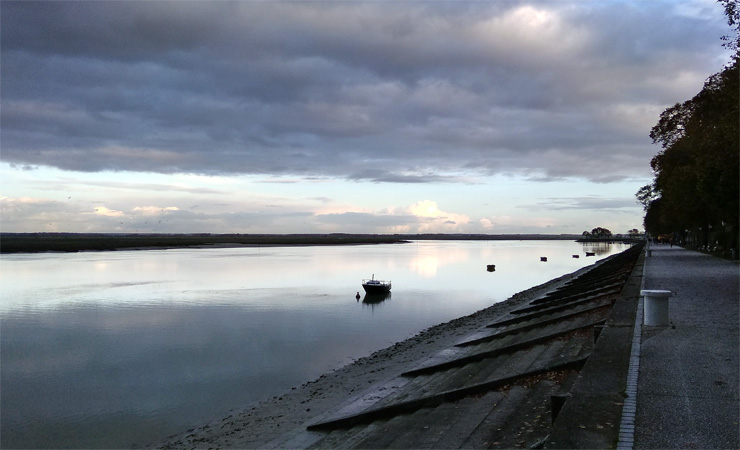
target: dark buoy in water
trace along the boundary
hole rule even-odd
[[[491,264],[489,265],[487,265],[487,270],[488,272],[492,272],[495,271],[495,265]]]
[[[358,302],[361,297],[359,293],[359,291],[357,291],[356,298],[356,299]]]
[[[540,261],[545,262],[547,262],[547,257],[540,257]]]

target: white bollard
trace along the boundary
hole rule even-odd
[[[669,319],[669,311],[668,298],[672,295],[671,291],[665,290],[641,290],[640,294],[644,297],[644,324],[648,326],[667,326],[670,324]]]

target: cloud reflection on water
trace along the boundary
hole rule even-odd
[[[128,447],[132,444],[156,440],[227,411],[276,394],[432,326],[477,311],[512,294],[596,261],[600,257],[576,260],[570,256],[584,247],[573,242],[449,242],[431,241],[399,245],[146,251],[77,254],[13,255],[0,260],[2,272],[0,370],[3,394],[1,421],[4,446]],[[394,282],[392,296],[374,304],[354,299],[362,279],[372,274]],[[486,272],[486,264],[496,263],[496,273]],[[544,254],[550,258],[546,265],[538,261]],[[621,246],[610,246],[608,251],[619,251]]]

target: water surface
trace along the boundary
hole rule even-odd
[[[0,262],[0,382],[2,389],[0,428],[3,448],[118,448],[150,443],[280,393],[437,324],[469,314],[503,300],[520,291],[575,270],[626,248],[617,244],[582,244],[566,241],[421,241],[408,244],[325,247],[269,247],[4,255]],[[374,304],[355,300],[362,279],[373,276],[394,281],[391,297]],[[486,264],[496,264],[496,272],[486,272]],[[597,257],[585,257],[585,251],[596,251]]]

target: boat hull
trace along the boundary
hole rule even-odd
[[[363,283],[362,286],[366,293],[371,294],[377,294],[386,293],[391,290],[391,283],[369,284]]]

